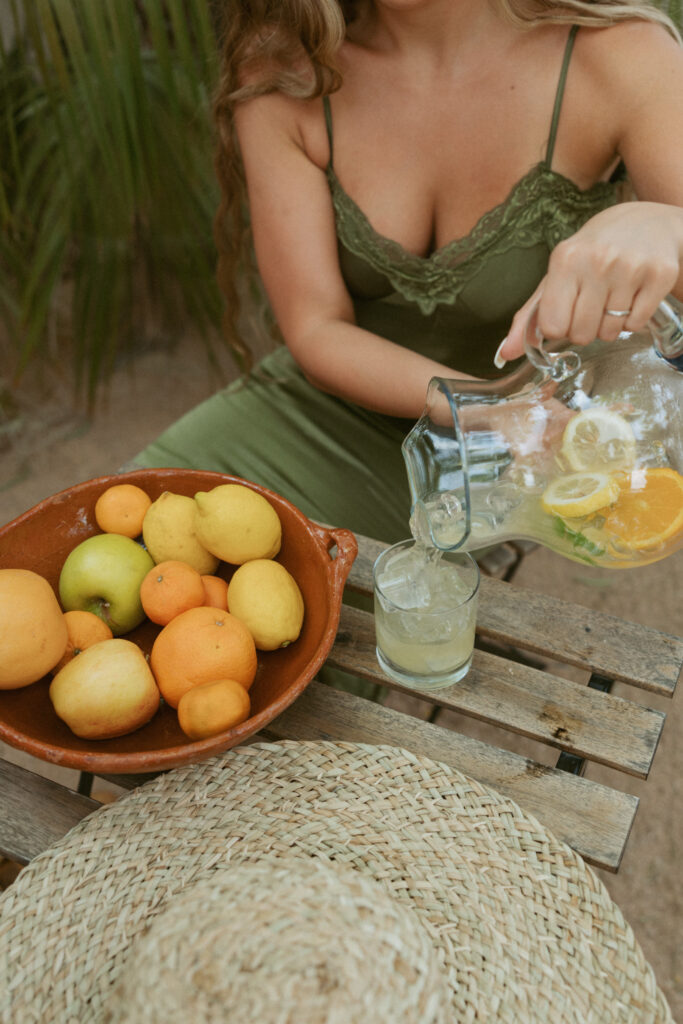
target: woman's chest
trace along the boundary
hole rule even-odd
[[[601,178],[613,154],[608,139],[603,142],[586,122],[590,115],[577,116],[577,88],[565,88],[558,107],[558,81],[562,55],[555,52],[545,68],[511,67],[504,70],[489,66],[462,76],[447,76],[427,89],[424,83],[368,72],[365,79],[358,68],[349,70],[341,90],[331,98],[331,129],[334,171],[342,187],[365,214],[377,232],[400,243],[408,252],[424,256],[469,233],[487,212],[503,202],[532,167],[550,157],[552,168],[585,190]],[[557,156],[550,152],[554,127],[558,137]],[[560,114],[553,129],[553,113]]]

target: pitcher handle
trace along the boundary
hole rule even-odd
[[[653,336],[655,349],[659,355],[678,370],[683,370],[683,322],[680,315],[669,300],[663,300],[648,323]]]
[[[544,348],[544,337],[538,326],[538,303],[535,304],[527,321],[524,339],[525,355],[534,367],[554,380],[561,380],[577,372],[581,365],[580,355],[575,351],[551,353]],[[658,354],[677,369],[681,370],[683,362],[683,320],[669,300],[662,300],[647,325],[653,338],[654,347]]]
[[[532,309],[526,325],[524,340],[525,355],[531,364],[545,375],[556,381],[560,381],[577,372],[581,366],[581,360],[579,354],[574,351],[551,353],[544,348],[545,339],[538,325],[538,302]]]

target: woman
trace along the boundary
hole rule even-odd
[[[228,4],[223,76],[216,104],[224,204],[217,222],[224,254],[220,270],[235,321],[234,282],[243,167],[256,260],[285,346],[269,356],[249,378],[223,391],[182,419],[137,457],[142,466],[186,465],[229,472],[268,485],[313,517],[394,542],[408,533],[409,499],[399,443],[421,411],[431,376],[494,377],[523,352],[522,334],[531,306],[539,302],[539,325],[548,338],[567,337],[576,345],[643,327],[663,296],[683,293],[683,56],[677,31],[657,9],[643,2],[518,0],[243,0]],[[623,163],[639,201],[618,204],[613,175]]]

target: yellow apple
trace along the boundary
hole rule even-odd
[[[77,736],[87,739],[100,739],[116,737],[132,732],[150,720],[159,707],[160,693],[142,650],[133,642],[119,638],[101,641],[84,650],[61,669],[52,680],[49,693],[55,712]]]

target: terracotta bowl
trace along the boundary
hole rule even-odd
[[[264,496],[278,512],[283,528],[282,548],[277,558],[295,577],[305,599],[305,621],[298,641],[276,652],[258,652],[258,672],[250,691],[252,716],[242,724],[204,741],[189,741],[178,725],[176,711],[164,703],[149,724],[123,737],[105,740],[80,740],[55,714],[48,693],[50,676],[22,689],[0,691],[0,740],[43,760],[96,774],[157,772],[195,761],[235,746],[266,726],[300,695],[327,658],[337,631],[344,584],[358,549],[352,532],[344,529],[327,529],[315,524],[284,498],[255,484],[225,474],[179,469],[149,469],[93,479],[53,495],[0,529],[0,568],[28,568],[47,578],[57,593],[59,575],[66,556],[80,542],[99,531],[93,513],[97,497],[113,483],[129,482],[142,486],[153,500],[166,490],[190,496],[223,483],[243,483]],[[147,621],[126,636],[148,653],[160,628]],[[232,569],[223,562],[219,571],[229,581]]]

